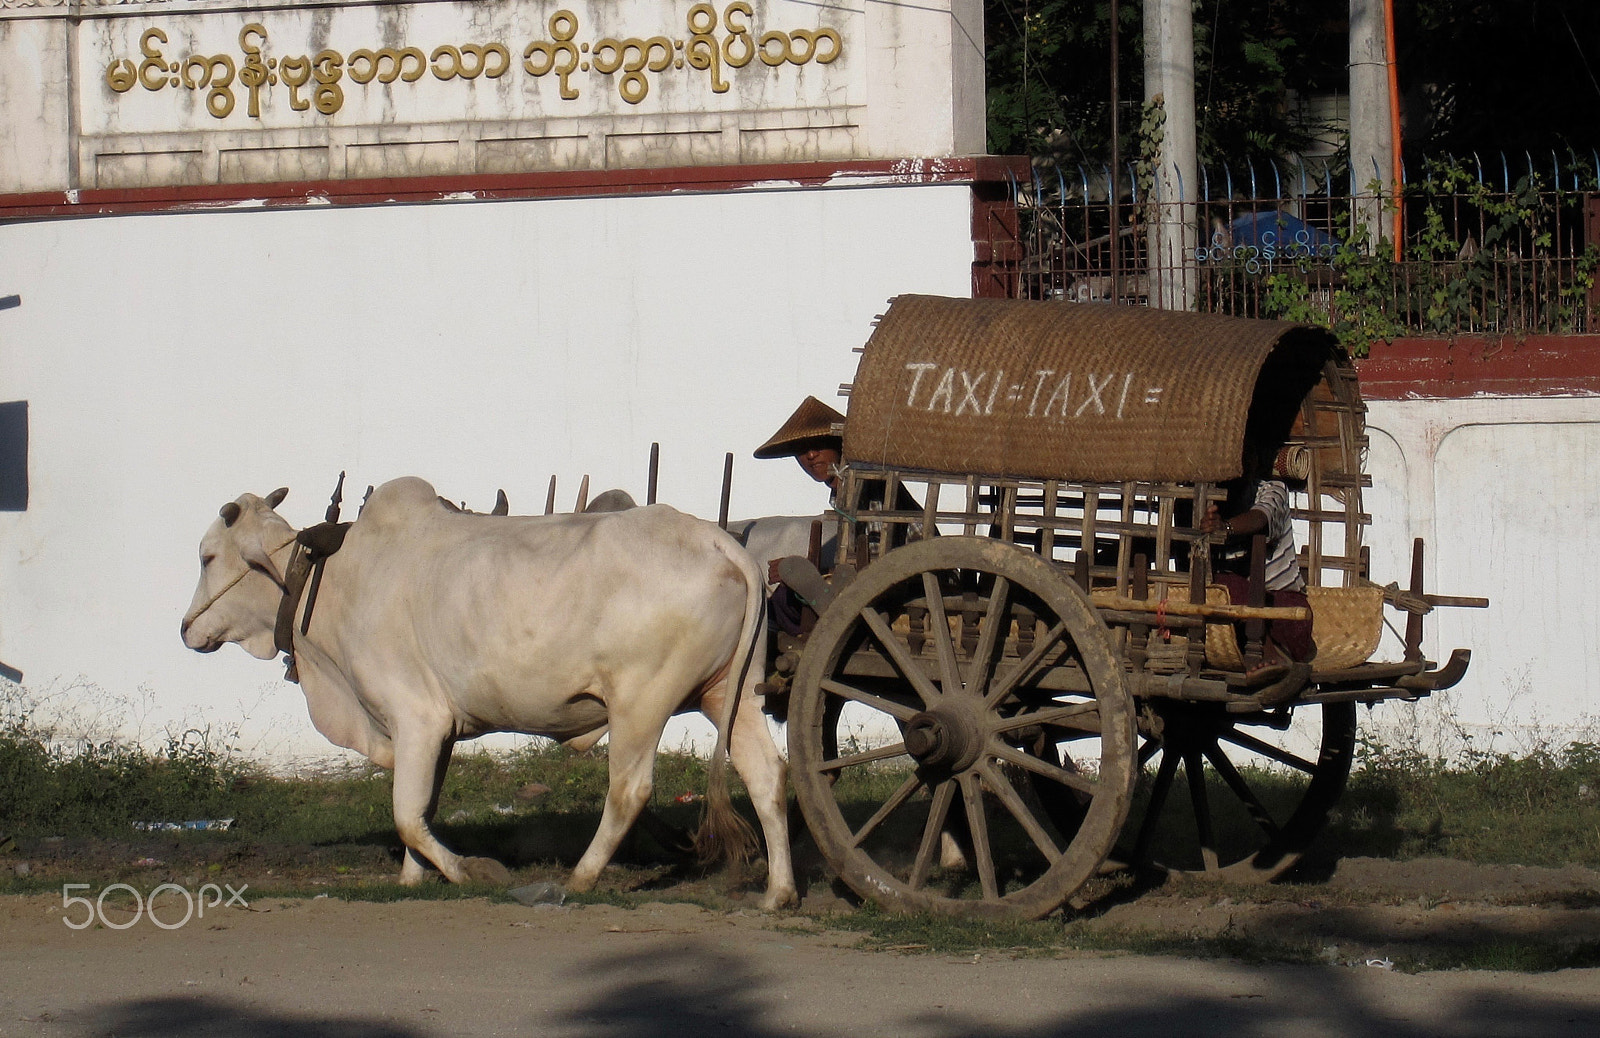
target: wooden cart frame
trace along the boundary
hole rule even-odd
[[[906,296],[894,300],[865,347],[852,392],[834,515],[842,562],[826,582],[799,559],[784,562],[784,581],[815,609],[800,637],[780,637],[770,690],[789,695],[790,768],[806,821],[833,870],[860,895],[894,909],[965,915],[1041,916],[1060,906],[1094,874],[1123,865],[1153,866],[1239,881],[1275,879],[1296,863],[1342,793],[1355,750],[1356,704],[1420,697],[1460,680],[1470,655],[1457,649],[1441,669],[1423,657],[1421,616],[1436,605],[1487,604],[1425,593],[1419,540],[1409,588],[1373,584],[1363,543],[1364,411],[1353,366],[1328,334],[1305,326],[1104,306]],[[1243,471],[1245,446],[1268,453],[1293,494],[1301,567],[1316,616],[1317,657],[1261,680],[1265,624],[1305,614],[1268,606],[1262,579],[1264,538],[1256,536],[1247,602],[1234,604],[1210,580],[1216,541],[1197,521]],[[1409,611],[1402,660],[1371,663],[1385,603]]]

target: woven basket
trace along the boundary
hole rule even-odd
[[[1316,671],[1332,671],[1356,666],[1367,661],[1376,650],[1382,633],[1383,591],[1375,587],[1338,588],[1334,587],[1308,587],[1305,592],[1313,614],[1312,627],[1316,653],[1313,659]],[[1233,624],[1219,623],[1206,625],[1206,651],[1208,664],[1223,670],[1238,671],[1245,667]],[[1224,603],[1228,601],[1226,589],[1212,584],[1208,589],[1208,602]]]
[[[1384,601],[1383,590],[1377,587],[1307,587],[1306,592],[1313,614],[1313,636],[1318,649],[1314,660],[1317,670],[1327,671],[1343,669],[1365,663],[1376,650],[1381,637]]]

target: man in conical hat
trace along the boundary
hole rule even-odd
[[[753,453],[756,459],[768,459],[792,456],[813,479],[835,490],[837,483],[837,469],[841,456],[843,427],[845,416],[813,396],[808,396],[774,434]]]

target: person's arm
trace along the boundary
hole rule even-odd
[[[1269,518],[1265,512],[1254,507],[1225,521],[1221,520],[1217,505],[1213,503],[1208,505],[1200,526],[1202,532],[1210,533],[1220,531],[1228,538],[1247,537],[1266,530],[1268,526]]]

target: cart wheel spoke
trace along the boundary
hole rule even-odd
[[[1217,845],[1205,779],[1205,771],[1201,753],[1196,749],[1191,749],[1183,754],[1183,764],[1187,778],[1203,864],[1206,872],[1215,872],[1218,867]]]
[[[1000,896],[982,797],[982,787],[977,774],[970,771],[962,774],[959,779],[982,892],[985,899],[994,900]]]
[[[906,780],[852,836],[851,842],[853,846],[858,846],[894,812],[906,803],[909,799],[923,784],[922,778],[914,773]]]
[[[1142,768],[1162,749],[1162,745],[1158,739],[1145,738],[1138,752],[1138,764]]]
[[[990,751],[995,757],[1077,791],[1092,796],[1098,792],[1099,783],[1057,765],[1049,763],[999,741],[990,741]]]
[[[962,686],[947,614],[944,607],[943,592],[937,575],[931,571],[923,571],[922,584],[927,605],[930,636],[934,644],[939,667],[940,680],[942,689],[947,694],[960,690]]]
[[[997,576],[990,591],[989,606],[983,621],[973,658],[973,665],[966,690],[986,696],[995,660],[997,646],[1003,643],[1009,632],[1009,612],[1010,582],[1002,576]]]
[[[876,749],[855,753],[825,761],[819,765],[818,770],[824,772],[838,771],[850,767],[882,760],[892,759],[906,754],[906,750],[903,742],[897,742]]]
[[[1163,752],[1144,817],[1135,842],[1134,858],[1138,861],[1143,861],[1164,807],[1176,774],[1179,756],[1170,752]]]
[[[988,692],[985,698],[985,706],[990,709],[997,707],[1018,687],[1031,678],[1039,664],[1050,651],[1057,646],[1066,635],[1065,621],[1054,625],[1017,666],[1009,670]]]
[[[956,789],[955,780],[948,780],[939,784],[934,793],[908,883],[913,890],[921,889],[925,883],[934,858]]]
[[[1150,701],[1161,727],[1161,761],[1139,826],[1133,861],[1214,879],[1245,883],[1264,882],[1284,875],[1311,845],[1343,790],[1353,758],[1356,728],[1354,703],[1310,704],[1260,719],[1263,734],[1268,727],[1285,733],[1283,744],[1319,746],[1313,760],[1241,728],[1253,720],[1228,714],[1219,704]],[[1176,763],[1181,762],[1186,774],[1195,825],[1169,825],[1173,812],[1162,813]],[[1143,764],[1153,759],[1152,739],[1139,754]]]
[[[1204,748],[1204,753],[1217,773],[1245,806],[1248,812],[1269,838],[1276,838],[1280,831],[1270,814],[1251,789],[1243,776],[1223,751],[1214,743]]]
[[[1269,759],[1308,774],[1316,774],[1317,764],[1290,752],[1265,742],[1247,733],[1234,729],[1220,736],[1223,740],[1250,750]]]
[[[885,713],[900,721],[910,720],[918,711],[914,708],[861,690],[832,679],[827,679],[820,683],[823,690],[836,696],[859,703]]]
[[[891,625],[877,609],[867,606],[861,610],[860,615],[902,676],[908,681],[926,706],[932,707],[939,699],[940,693],[909,649],[893,631]]]
[[[1059,727],[1073,729],[1078,732],[1099,733],[1101,729],[1098,704],[1092,701],[1022,713],[1013,717],[1002,719],[994,724],[992,730],[999,733],[1035,726]]]
[[[1035,815],[1002,771],[985,763],[980,766],[980,774],[988,787],[1023,828],[1049,864],[1054,865],[1062,853]]]

